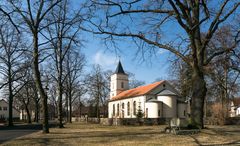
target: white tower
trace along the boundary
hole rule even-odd
[[[111,83],[110,87],[111,87],[110,95],[110,99],[113,99],[111,98],[117,95],[121,92],[129,89],[129,85],[128,76],[124,71],[121,63],[119,60],[119,62],[115,72],[111,77]]]

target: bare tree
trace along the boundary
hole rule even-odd
[[[99,19],[96,17],[91,21],[89,22],[91,26],[85,30],[97,34],[103,34],[103,38],[108,41],[116,41],[115,37],[129,37],[135,42],[138,47],[138,51],[144,54],[147,52],[151,54],[155,53],[155,49],[164,49],[169,51],[174,54],[186,63],[192,69],[191,84],[192,88],[191,103],[191,124],[199,128],[204,128],[203,117],[203,109],[206,93],[207,92],[206,83],[204,79],[205,69],[216,56],[223,54],[227,51],[231,51],[235,49],[240,40],[239,37],[239,27],[233,36],[234,43],[227,48],[223,48],[219,47],[212,52],[208,52],[208,45],[219,26],[230,21],[234,22],[235,15],[239,18],[239,8],[240,2],[236,0],[206,1],[207,0],[198,1],[200,0],[192,1],[186,0],[182,1],[178,0],[158,1],[128,1],[122,0],[118,1],[108,0],[100,0],[96,1],[92,1],[89,5],[96,15],[100,13],[103,15],[98,15]],[[164,31],[167,25],[173,25],[179,31],[172,32],[173,35],[177,35],[177,37],[173,36],[173,40],[164,39]],[[171,33],[167,32],[166,33],[168,37]]]
[[[104,75],[104,71],[101,69],[100,65],[94,65],[91,72],[87,75],[86,76],[86,84],[88,91],[89,95],[93,98],[90,99],[91,103],[91,105],[95,107],[96,111],[93,111],[93,112],[97,118],[100,118],[100,106],[103,107],[107,106],[106,105],[107,98],[109,95],[109,85],[110,87],[109,80],[110,82],[109,78],[108,80],[109,76],[105,76],[106,74]]]
[[[72,123],[71,122],[72,116],[72,103],[76,100],[74,99],[81,97],[84,93],[85,95],[85,90],[81,81],[81,76],[83,72],[83,68],[85,65],[85,56],[79,52],[77,52],[72,50],[68,52],[66,56],[66,60],[64,60],[64,73],[66,76],[65,82],[65,90],[64,90],[66,97],[67,107],[69,107],[68,116],[68,122]]]
[[[0,55],[0,65],[1,63],[0,69],[0,73],[3,77],[3,83],[0,88],[5,87],[7,92],[8,98],[9,107],[9,111],[8,126],[13,126],[12,112],[13,106],[13,100],[16,95],[18,92],[24,85],[18,84],[17,83],[18,80],[22,78],[25,74],[24,72],[25,66],[26,65],[24,61],[22,47],[23,49],[23,46],[21,38],[22,36],[16,32],[16,30],[11,27],[8,26],[8,23],[0,25],[0,48],[1,46]]]
[[[22,1],[21,1],[9,0],[11,1],[6,1],[12,9],[21,19],[25,25],[26,26],[26,30],[30,33],[33,40],[33,50],[32,54],[33,58],[33,68],[35,83],[41,98],[42,105],[42,109],[43,115],[42,113],[43,122],[42,120],[43,128],[43,133],[49,133],[48,120],[47,96],[47,95],[44,89],[41,80],[41,76],[39,68],[40,61],[39,56],[40,58],[40,51],[39,34],[41,34],[41,31],[46,27],[44,24],[45,17],[48,15],[52,8],[53,8],[62,0],[46,1],[47,0],[35,1],[35,2],[28,0],[25,1],[24,6],[22,5]],[[40,44],[44,46],[45,43]]]
[[[63,68],[64,61],[66,58],[66,56],[70,49],[74,46],[79,45],[79,39],[77,38],[80,30],[80,27],[75,27],[81,24],[81,20],[79,16],[79,15],[74,13],[70,8],[70,4],[68,0],[67,0],[60,2],[57,6],[51,10],[48,21],[49,21],[48,24],[50,24],[47,28],[47,30],[45,34],[45,38],[50,41],[51,48],[53,48],[54,52],[52,56],[55,65],[54,70],[57,72],[53,72],[52,76],[55,80],[57,84],[57,88],[58,94],[57,92],[58,102],[58,112],[59,128],[63,128],[63,95],[64,85],[63,87],[64,80],[68,77],[62,73],[64,73]]]

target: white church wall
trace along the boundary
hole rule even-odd
[[[177,103],[176,96],[158,96],[157,98],[158,100],[163,102],[163,115],[161,115],[165,118],[170,118],[177,117]]]
[[[145,117],[148,118],[157,118],[161,117],[162,109],[162,103],[160,102],[146,102],[145,105]]]
[[[187,104],[183,103],[178,103],[178,107],[177,105],[178,109],[177,108],[178,115],[176,115],[180,118],[186,118],[187,112]]]
[[[140,109],[141,107],[143,114],[145,111],[144,112],[145,106],[145,96],[139,96],[137,97],[129,98],[115,101],[111,101],[109,102],[108,113],[108,117],[111,118],[136,118],[136,115],[134,115],[133,104],[135,100],[136,103],[136,113],[137,115],[137,111],[139,108],[140,105]],[[117,106],[119,103],[119,115],[117,115]],[[113,105],[115,105],[115,116],[113,113]],[[129,114],[128,116],[128,102],[130,103]],[[124,103],[124,108],[122,108],[122,104]]]
[[[236,110],[236,116],[240,116],[240,108],[239,106]]]

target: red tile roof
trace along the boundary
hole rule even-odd
[[[122,99],[126,99],[127,98],[139,96],[147,94],[157,87],[164,82],[165,82],[165,80],[161,80],[163,81],[156,82],[148,85],[142,86],[128,90],[124,91],[113,97],[112,98],[110,101],[118,100]]]

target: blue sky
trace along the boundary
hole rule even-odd
[[[168,60],[169,54],[167,51],[163,50],[159,50],[156,57],[151,58],[152,60],[153,61],[146,60],[148,61],[141,61],[139,57],[142,57],[140,56],[139,55],[136,59],[136,49],[131,43],[127,42],[123,42],[120,46],[121,52],[116,54],[113,50],[115,49],[113,48],[106,49],[106,46],[102,43],[100,38],[92,36],[93,35],[88,34],[87,41],[82,49],[83,52],[86,56],[87,61],[86,70],[89,71],[91,67],[92,64],[97,64],[101,65],[102,69],[105,70],[110,70],[114,71],[117,65],[119,58],[121,60],[124,70],[128,72],[134,73],[137,80],[142,80],[146,82],[146,83],[150,83],[154,81],[158,78],[165,79],[167,79],[169,74],[169,66],[170,64]]]
[[[137,48],[129,38],[124,40],[120,42],[117,47],[122,51],[116,54],[114,51],[115,47],[111,47],[108,49],[106,49],[106,46],[102,43],[99,35],[95,35],[88,33],[80,36],[84,38],[85,42],[81,50],[86,56],[87,62],[86,68],[86,72],[90,72],[93,64],[100,64],[103,70],[110,70],[115,71],[119,58],[119,56],[125,71],[135,74],[135,79],[144,81],[147,83],[151,83],[158,78],[166,80],[170,78],[169,75],[170,66],[169,57],[170,53],[167,51],[162,49],[158,50],[155,57],[147,58],[145,62],[141,61],[141,56],[138,55],[136,59],[136,54]],[[174,23],[173,26],[169,25],[165,28],[172,34],[176,33],[175,27]],[[80,1],[73,1],[73,7],[78,8]],[[172,39],[167,36],[165,36],[165,40]],[[125,22],[129,24],[131,22]],[[151,59],[153,61],[148,61]]]

